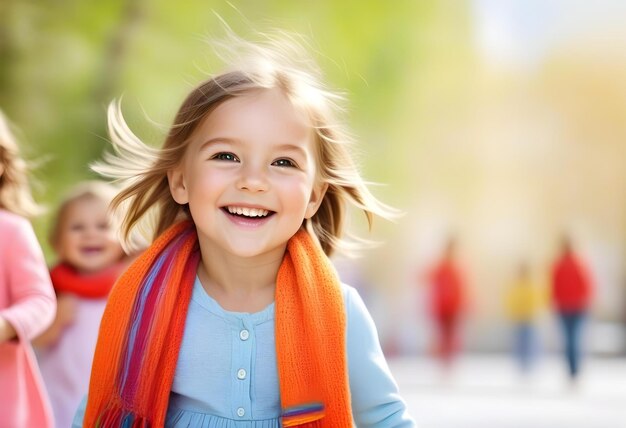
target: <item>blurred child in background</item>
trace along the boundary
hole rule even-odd
[[[531,368],[536,359],[538,348],[537,328],[536,324],[539,316],[546,304],[545,291],[533,278],[527,263],[520,263],[516,278],[507,290],[506,297],[506,306],[508,315],[513,323],[514,331],[514,353],[520,369],[524,372],[528,372]]]
[[[36,340],[40,365],[46,386],[50,395],[57,427],[69,427],[76,409],[82,397],[87,393],[93,355],[97,338],[99,325],[109,292],[115,281],[125,268],[128,262],[117,235],[117,225],[107,207],[117,192],[115,188],[103,182],[92,181],[80,184],[71,190],[61,204],[51,229],[50,242],[58,257],[58,264],[52,268],[50,274],[58,299],[57,315],[51,327]]]
[[[43,330],[52,322],[56,305],[55,298],[41,248],[27,219],[40,211],[32,198],[27,178],[27,169],[5,119],[0,112],[0,345],[0,424],[4,427],[30,427],[47,428],[53,426],[52,412],[29,341]]]

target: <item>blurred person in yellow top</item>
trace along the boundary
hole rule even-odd
[[[527,263],[521,262],[514,280],[507,289],[505,298],[508,318],[512,321],[514,330],[514,343],[513,347],[515,358],[522,372],[526,373],[530,371],[536,359],[539,348],[537,329],[537,322],[541,313],[547,306],[547,288],[535,280]]]

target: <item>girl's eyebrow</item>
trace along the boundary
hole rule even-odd
[[[233,144],[236,145],[240,144],[240,141],[236,139],[225,137],[216,137],[210,139],[206,141],[201,145],[199,150],[202,151],[214,144],[219,143]],[[307,157],[307,151],[299,145],[291,143],[285,143],[277,145],[275,150],[282,151],[287,151],[298,152],[302,157]]]
[[[218,143],[237,144],[238,140],[226,137],[214,137],[204,142],[200,147],[200,151],[204,150],[205,149],[213,144]]]
[[[277,146],[277,150],[282,151],[293,151],[297,152],[302,156],[306,158],[307,154],[306,150],[299,145],[288,143],[284,143],[286,144],[281,144]]]

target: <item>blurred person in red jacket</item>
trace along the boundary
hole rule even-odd
[[[593,286],[591,277],[587,268],[580,258],[574,252],[570,238],[566,236],[562,239],[561,254],[554,264],[552,274],[552,301],[561,321],[565,347],[564,351],[571,379],[575,380],[579,373],[582,347],[581,342],[581,330],[590,305]]]
[[[465,306],[465,282],[464,277],[456,259],[456,251],[457,243],[455,238],[451,237],[446,244],[442,257],[438,260],[428,274],[427,280],[430,288],[429,295],[430,312],[436,328],[436,335],[434,349],[436,355],[447,367],[460,349],[460,325]]]

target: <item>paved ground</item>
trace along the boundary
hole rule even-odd
[[[519,375],[508,356],[468,356],[462,358],[449,373],[442,371],[432,360],[406,357],[390,359],[389,363],[411,412],[422,428],[626,428],[626,359],[587,359],[583,368],[583,374],[578,383],[572,385],[567,379],[560,359],[546,357],[539,364],[536,371],[530,376]]]

